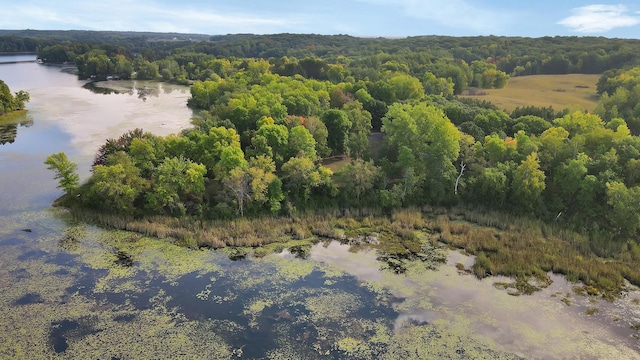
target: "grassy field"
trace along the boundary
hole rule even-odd
[[[345,155],[335,155],[337,156],[333,156],[326,158],[322,159],[322,162],[321,162],[324,167],[328,168],[334,172],[341,168],[343,166],[351,162],[351,158]]]
[[[500,108],[510,112],[517,107],[532,105],[542,107],[552,106],[556,110],[567,108],[572,110],[585,109],[592,112],[597,104],[596,84],[601,75],[581,74],[570,74],[566,75],[541,75],[514,77],[510,79],[508,85],[502,89],[472,89],[464,92],[461,97],[475,98],[490,101]]]

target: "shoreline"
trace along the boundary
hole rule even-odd
[[[17,110],[9,112],[4,114],[0,114],[0,124],[10,123],[12,122],[19,121],[18,117],[26,115],[29,111],[25,109],[20,109],[22,110]]]
[[[224,249],[238,259],[249,255],[261,256],[294,244],[303,245],[326,238],[355,246],[370,246],[382,252],[387,262],[401,272],[405,261],[428,258],[422,247],[457,249],[476,258],[472,266],[461,266],[461,270],[471,273],[480,279],[495,276],[506,276],[513,279],[513,283],[503,285],[516,295],[533,293],[550,285],[549,273],[561,275],[571,282],[585,284],[579,291],[611,300],[623,296],[628,283],[640,287],[640,278],[634,271],[635,260],[623,255],[603,259],[583,244],[589,240],[587,236],[532,219],[518,218],[508,214],[495,213],[483,210],[461,208],[441,209],[427,208],[419,209],[399,209],[391,214],[378,211],[360,209],[330,210],[287,217],[238,218],[230,220],[209,220],[161,217],[135,219],[93,212],[86,209],[72,209],[69,213],[74,219],[103,227],[129,231],[157,238],[171,238],[179,245],[194,248]]]

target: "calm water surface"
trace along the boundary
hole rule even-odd
[[[0,63],[16,62],[21,61],[19,62],[30,61],[35,61],[36,59],[36,55],[32,54],[15,54],[13,55],[0,55]]]
[[[162,136],[188,127],[192,113],[185,105],[190,93],[186,87],[150,82],[119,81],[96,84],[98,90],[90,91],[84,82],[56,67],[27,63],[0,65],[0,77],[13,91],[26,90],[31,94],[27,117],[12,124],[1,124],[0,167],[0,301],[0,358],[48,359],[57,358],[130,359],[134,358],[273,359],[331,359],[520,358],[640,359],[639,332],[629,327],[640,323],[640,293],[633,291],[614,303],[572,294],[572,286],[557,275],[549,288],[530,296],[512,296],[492,286],[497,278],[480,280],[456,270],[455,263],[473,264],[473,259],[452,251],[446,261],[436,272],[417,262],[401,275],[385,270],[373,250],[354,251],[347,245],[324,241],[313,246],[305,260],[288,251],[258,259],[231,261],[223,252],[184,249],[167,240],[149,239],[128,232],[106,231],[70,220],[63,211],[49,206],[61,193],[43,162],[48,155],[63,151],[78,164],[83,179],[87,178],[94,153],[104,140],[138,127]]]

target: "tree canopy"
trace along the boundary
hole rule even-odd
[[[90,181],[75,188],[72,166],[58,156],[49,162],[65,182],[64,191],[82,194],[76,201],[105,211],[145,215],[193,216],[211,219],[266,214],[292,214],[297,210],[350,206],[389,209],[401,206],[463,204],[538,217],[584,231],[636,239],[640,227],[633,216],[640,178],[640,73],[637,40],[593,38],[421,37],[402,39],[362,39],[349,36],[282,35],[216,37],[214,41],[202,41],[150,44],[131,39],[113,43],[98,41],[87,43],[47,43],[40,55],[75,61],[83,76],[110,74],[191,84],[189,105],[199,111],[195,127],[167,137],[157,137],[139,130],[129,131],[118,139],[109,139],[98,151]],[[577,73],[603,73],[596,87],[601,99],[595,112],[524,105],[509,113],[486,101],[462,99],[456,96],[469,87],[497,88],[506,86],[513,76]],[[3,110],[25,99],[24,94],[12,95],[2,82]]]

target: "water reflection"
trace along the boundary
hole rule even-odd
[[[0,145],[3,145],[8,143],[12,143],[14,142],[17,135],[17,124],[13,123],[15,124],[0,124]]]
[[[138,98],[144,100],[142,101],[146,101],[148,97],[152,96],[154,97],[158,97],[159,95],[159,90],[146,87],[142,87],[142,88],[137,89]]]
[[[162,136],[177,133],[190,126],[190,119],[194,112],[185,105],[190,95],[187,87],[148,81],[105,81],[86,84],[84,87],[58,89],[54,92],[37,89],[32,92],[32,99],[46,103],[31,104],[39,108],[33,110],[36,120],[41,119],[54,122],[72,136],[70,145],[80,150],[88,159],[92,158],[99,147],[109,138],[117,138],[127,131],[137,128]],[[175,89],[167,95],[162,89]],[[35,111],[43,111],[37,115]]]
[[[9,144],[14,143],[18,132],[18,127],[29,127],[33,125],[33,119],[30,115],[24,114],[16,116],[16,118],[4,123],[0,123],[0,145]]]
[[[96,94],[108,95],[115,94],[125,94],[132,95],[136,94],[138,99],[145,101],[150,97],[159,97],[160,93],[167,94],[171,94],[174,90],[173,86],[165,84],[164,87],[160,82],[142,81],[135,81],[120,80],[116,81],[110,81],[88,82],[82,87]]]
[[[436,271],[425,271],[418,267],[410,267],[404,275],[397,275],[387,271],[380,271],[380,263],[376,261],[376,253],[370,250],[353,253],[350,246],[333,242],[329,244],[319,244],[313,247],[310,258],[341,270],[372,286],[387,289],[397,300],[393,306],[399,313],[393,328],[397,331],[407,324],[438,324],[484,342],[495,342],[502,349],[526,358],[640,358],[640,345],[632,328],[633,324],[640,323],[640,306],[628,306],[622,304],[635,301],[640,305],[640,290],[630,291],[626,298],[612,303],[597,298],[575,295],[572,288],[576,285],[557,275],[549,274],[554,283],[550,287],[532,295],[514,296],[496,289],[493,283],[514,281],[504,277],[491,277],[480,280],[456,268],[456,264],[473,264],[469,257],[455,251],[449,253],[447,264]]]
[[[108,95],[113,94],[117,94],[128,93],[128,91],[121,90],[109,88],[107,87],[96,86],[96,82],[89,82],[82,86],[84,88],[96,94]]]

